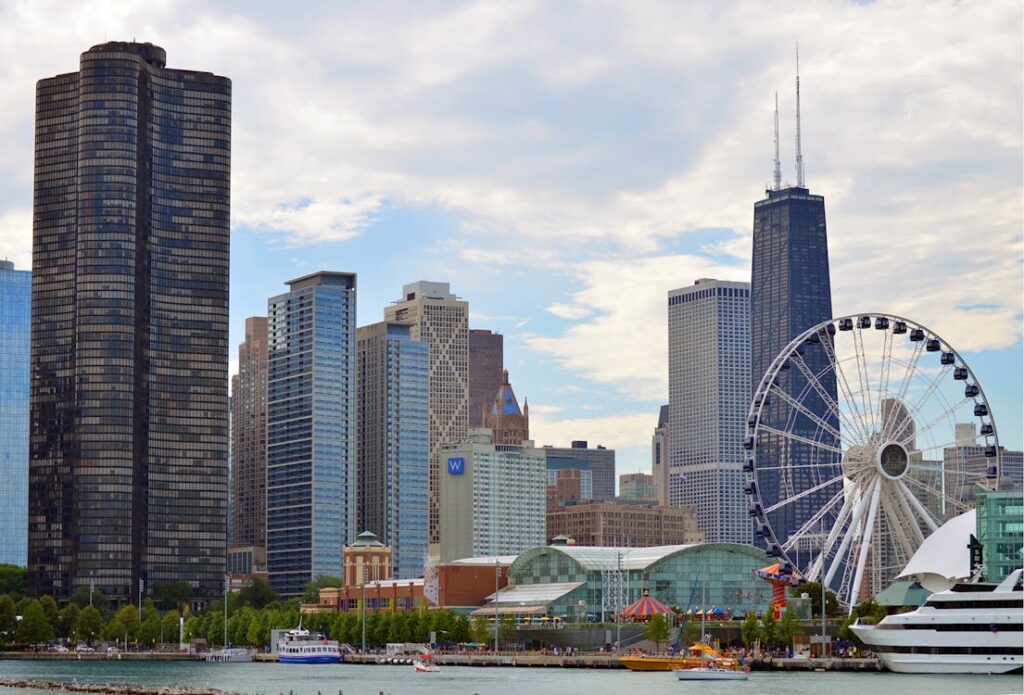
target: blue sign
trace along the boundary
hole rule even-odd
[[[447,461],[448,474],[453,475],[462,475],[465,471],[465,459],[462,457],[450,457]]]

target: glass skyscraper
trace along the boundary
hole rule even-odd
[[[355,540],[356,487],[355,483],[356,351],[356,274],[320,271],[288,282],[291,291],[268,300],[267,456],[267,558],[271,584],[284,598],[301,595],[306,583],[321,575],[342,576],[342,546]]]
[[[27,565],[29,383],[31,307],[31,272],[16,270],[12,261],[2,260],[0,264],[0,539],[0,564]]]
[[[429,427],[429,358],[427,346],[410,339],[410,325],[382,322],[358,328],[357,334],[357,434],[358,530],[373,532],[385,545],[392,546],[392,575],[402,579],[422,577],[428,539]]]
[[[786,346],[803,331],[832,317],[828,252],[824,198],[798,186],[767,191],[767,197],[754,205],[750,326],[752,393],[756,391],[771,363]],[[821,483],[805,465],[816,462],[821,450],[794,439],[769,434],[757,442],[758,467],[763,470],[756,481],[766,506]],[[780,430],[834,447],[840,446],[834,437],[805,414],[790,408],[782,397],[771,399],[762,412],[761,427]],[[780,543],[841,490],[839,482],[809,494],[783,509],[766,513]],[[827,398],[835,404],[838,390],[828,356],[831,338],[800,347],[800,358],[810,372],[817,375]],[[802,370],[794,366],[780,372],[777,388],[797,397],[809,386]],[[839,419],[816,391],[802,401],[812,413],[838,431]],[[777,466],[784,460],[791,462],[792,477],[780,477]]]
[[[226,524],[228,400],[227,375],[231,106],[231,80],[209,73],[165,68],[166,51],[149,43],[109,42],[82,53],[79,71],[38,81],[36,94],[29,501],[29,572],[32,592],[66,597],[77,588],[94,585],[116,601],[135,600],[139,592],[182,579],[190,583],[199,597],[222,594]]]

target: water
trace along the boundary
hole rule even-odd
[[[213,664],[198,662],[54,661],[0,661],[0,678],[37,678],[51,681],[184,686],[207,686],[229,691],[249,693],[311,695],[336,695],[340,689],[347,695],[407,694],[552,695],[634,695],[733,693],[768,693],[782,695],[881,695],[888,692],[903,695],[982,695],[1023,692],[1021,676],[928,676],[876,673],[757,672],[746,682],[700,683],[678,682],[672,673],[634,673],[622,670],[442,666],[441,674],[416,674],[411,666],[331,665],[292,665],[271,663]],[[0,695],[35,695],[34,691],[0,688]]]

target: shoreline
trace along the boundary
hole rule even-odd
[[[146,686],[135,684],[124,684],[120,685],[106,684],[80,683],[76,682],[68,683],[35,679],[20,679],[0,678],[0,687],[37,690],[44,690],[89,693],[104,695],[243,695],[243,694],[206,687],[198,688],[193,688],[170,686]]]

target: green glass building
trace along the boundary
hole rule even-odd
[[[1024,554],[1021,549],[1024,544],[1024,492],[1019,490],[991,492],[982,490],[979,486],[976,490],[976,507],[977,537],[983,546],[983,561],[985,568],[985,580],[992,582],[999,582],[1006,578],[1011,572],[1024,566]]]

